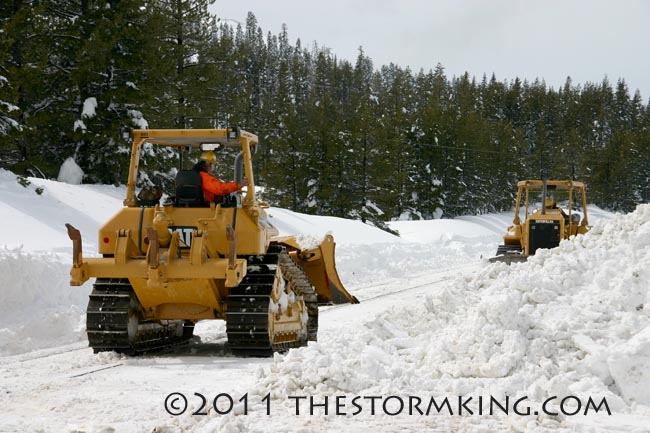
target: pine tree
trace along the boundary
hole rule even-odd
[[[13,168],[18,171],[33,169],[41,175],[56,176],[60,164],[67,156],[74,156],[88,175],[87,180],[118,183],[125,179],[128,148],[120,130],[120,126],[132,126],[131,119],[141,117],[138,107],[146,102],[137,91],[143,80],[144,72],[141,67],[143,41],[146,35],[141,1],[126,0],[103,3],[90,1],[75,3],[59,0],[51,0],[18,10],[4,28],[14,41],[8,66],[22,111],[20,121],[24,126],[23,130],[9,137],[24,161]]]
[[[426,74],[420,73],[417,80],[415,99],[417,116],[414,120],[414,133],[416,140],[414,159],[416,163],[416,172],[413,182],[420,187],[415,193],[418,206],[418,214],[411,217],[419,216],[426,219],[442,216],[445,196],[443,181],[445,167],[444,158],[444,153],[448,150],[449,142],[447,127],[447,114],[450,91],[448,81],[445,75],[443,66],[439,63],[434,70]]]
[[[269,49],[267,65],[269,69],[266,79],[269,84],[267,89],[267,100],[264,105],[267,110],[265,116],[267,123],[265,131],[264,158],[265,162],[263,171],[268,197],[277,205],[297,211],[302,210],[301,199],[305,193],[302,189],[302,179],[295,174],[304,170],[305,154],[300,126],[297,122],[296,102],[293,90],[292,62],[294,61],[294,54],[289,44],[286,25],[282,29],[278,38],[270,38],[267,44]]]
[[[142,2],[137,0],[122,0],[104,5],[96,4],[81,14],[83,44],[79,47],[75,61],[75,67],[71,74],[78,89],[75,104],[80,115],[74,124],[75,154],[77,161],[85,169],[88,181],[118,184],[126,179],[129,164],[130,138],[126,132],[130,128],[146,128],[148,124],[144,111],[150,100],[148,94],[144,91],[150,71],[141,65],[147,55],[145,50],[156,45],[145,30],[149,27],[148,16],[141,11]],[[146,183],[147,179],[144,174],[140,180]],[[148,161],[144,158],[144,168]]]
[[[413,199],[412,188],[413,173],[416,169],[414,162],[415,151],[413,131],[411,127],[413,111],[413,91],[414,79],[409,69],[404,70],[393,64],[381,68],[376,85],[380,106],[378,111],[380,118],[380,129],[376,144],[378,150],[376,170],[384,175],[375,177],[375,182],[381,193],[375,194],[374,201],[388,219],[406,217],[417,212]]]
[[[10,168],[21,174],[40,175],[54,165],[49,161],[56,160],[57,155],[56,147],[52,146],[49,139],[59,123],[53,114],[56,110],[62,97],[58,88],[52,86],[52,82],[65,82],[65,73],[51,67],[52,62],[47,61],[54,56],[52,44],[63,43],[62,38],[50,38],[51,32],[50,27],[58,23],[56,14],[49,22],[42,17],[52,6],[49,2],[14,1],[9,5],[4,3],[1,39],[3,57],[2,62],[2,74],[5,79],[2,91],[10,93],[5,109],[19,107],[19,110],[11,110],[11,119],[22,127],[5,130],[6,135],[2,138],[3,146],[11,156],[8,162]],[[49,125],[54,126],[46,129],[40,125]]]
[[[348,141],[349,156],[346,168],[349,193],[353,199],[350,217],[359,218],[364,222],[371,221],[377,225],[383,218],[383,211],[375,204],[376,197],[382,193],[373,184],[374,179],[379,177],[375,171],[379,152],[376,144],[377,139],[374,133],[380,128],[377,115],[378,97],[376,91],[373,87],[373,64],[360,47],[353,73],[350,101],[350,109],[346,116],[347,126],[346,130]]]
[[[11,42],[5,37],[0,37],[0,151],[5,151],[10,150],[3,138],[13,129],[17,129],[21,126],[14,118],[21,109],[13,103],[16,97],[13,87],[6,76],[8,72],[7,66],[8,54],[8,48]],[[5,163],[8,159],[0,157],[0,163]],[[3,31],[0,36],[6,36]],[[0,28],[2,28],[3,23],[0,23]]]
[[[331,127],[336,122],[334,105],[330,94],[331,78],[333,66],[333,59],[325,52],[316,52],[313,61],[313,73],[309,87],[309,93],[305,102],[305,150],[308,155],[306,168],[302,175],[307,188],[307,193],[304,199],[305,203],[305,210],[309,213],[332,213],[331,207],[321,201],[332,193],[334,179],[329,167],[334,159],[330,159],[331,155],[331,150],[334,144],[334,131]]]
[[[212,77],[210,64],[213,60],[209,54],[209,48],[216,30],[216,18],[208,12],[208,7],[215,0],[152,0],[149,19],[155,32],[157,28],[155,53],[154,58],[149,57],[151,75],[147,81],[146,90],[158,95],[155,102],[149,106],[152,114],[148,116],[157,127],[198,127],[207,126],[204,118],[214,116],[214,103],[206,89],[208,85],[207,80]]]
[[[306,212],[313,205],[310,201],[310,195],[313,191],[313,186],[306,182],[303,173],[310,173],[310,164],[313,160],[311,154],[312,148],[308,138],[311,126],[308,119],[308,114],[311,109],[311,84],[314,79],[313,57],[310,52],[302,48],[299,39],[291,53],[290,69],[291,85],[289,98],[292,104],[290,111],[291,115],[287,120],[287,128],[284,141],[289,145],[288,154],[276,153],[276,157],[280,159],[289,160],[289,165],[276,164],[275,167],[281,168],[296,192],[295,196],[291,195],[292,204],[299,212]]]

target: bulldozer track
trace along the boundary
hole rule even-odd
[[[110,351],[133,355],[161,349],[185,343],[192,337],[194,325],[180,321],[169,321],[157,322],[142,320],[139,308],[139,303],[131,286],[128,279],[105,278],[98,278],[94,284],[87,309],[87,319],[86,326],[89,345],[95,352]]]
[[[226,331],[230,348],[236,354],[246,356],[269,356],[274,352],[302,346],[309,341],[315,341],[317,337],[318,323],[318,308],[316,292],[304,272],[281,246],[272,246],[266,255],[247,256],[247,275],[238,287],[233,289],[227,299],[227,318]],[[276,275],[278,267],[287,286],[292,288],[296,297],[302,297],[307,311],[307,335],[287,336],[272,333],[270,321],[274,314],[270,310],[272,306],[272,292],[276,283]]]

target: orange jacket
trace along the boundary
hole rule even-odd
[[[238,190],[239,188],[237,182],[223,182],[206,172],[200,171],[202,183],[202,187],[205,199],[208,203],[214,202],[215,196],[221,196],[229,194]]]

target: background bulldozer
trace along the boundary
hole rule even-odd
[[[192,337],[195,322],[206,319],[225,319],[229,345],[233,351],[245,355],[268,355],[275,351],[301,346],[317,338],[318,304],[358,302],[341,284],[334,263],[334,241],[330,235],[316,248],[302,249],[295,238],[277,238],[278,230],[269,222],[265,210],[269,206],[256,198],[252,156],[258,144],[257,136],[237,128],[194,130],[135,130],[124,207],[99,229],[99,258],[84,258],[82,252],[81,233],[68,224],[68,233],[73,243],[73,266],[71,272],[71,285],[80,285],[91,278],[96,277],[87,310],[87,331],[89,343],[95,352],[111,350],[133,354],[166,347],[184,342]],[[205,150],[228,152],[228,148],[236,149],[234,177],[239,182],[245,177],[248,182],[245,193],[236,193],[205,204],[198,173],[183,167],[183,156]],[[178,150],[180,165],[176,179],[175,194],[160,205],[161,189],[148,186],[136,196],[139,160],[142,148],[147,143],[156,146],[168,146]]]
[[[558,246],[561,240],[566,239],[573,235],[582,234],[588,232],[588,222],[585,186],[582,182],[567,180],[525,180],[519,182],[513,223],[503,237],[504,243],[497,248],[497,256],[490,261],[504,261],[509,263],[515,261],[524,261],[529,255],[533,255],[540,248],[552,248]],[[524,214],[523,221],[520,215],[523,206]]]

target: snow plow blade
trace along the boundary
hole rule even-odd
[[[499,255],[491,258],[490,257],[489,262],[493,263],[498,262],[503,262],[509,265],[512,263],[516,263],[523,262],[527,261],[529,255],[519,254],[507,254],[503,255]]]
[[[293,236],[277,238],[273,239],[273,243],[284,246],[291,257],[300,265],[312,284],[315,288],[317,293],[318,303],[322,305],[332,304],[359,303],[358,299],[347,291],[341,282],[336,269],[335,262],[335,243],[332,235],[326,235],[321,244],[313,248],[302,248]]]

